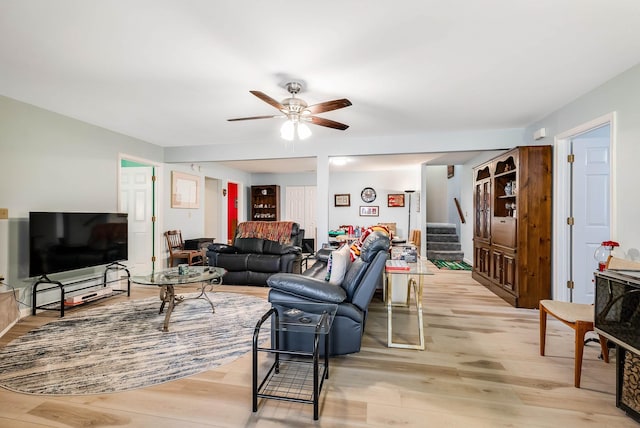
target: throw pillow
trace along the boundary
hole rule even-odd
[[[331,255],[328,262],[327,275],[329,283],[336,285],[340,285],[343,280],[351,262],[350,257],[350,250],[348,245],[343,245],[340,249],[332,251]]]
[[[376,231],[380,231],[390,235],[388,227],[384,225],[374,225],[367,228],[361,235],[359,240],[354,242],[350,248],[350,255],[351,261],[353,261],[360,256],[360,252],[363,244],[366,239],[372,232]]]

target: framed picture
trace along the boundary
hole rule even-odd
[[[379,216],[379,206],[360,206],[359,216]]]
[[[350,205],[350,194],[335,194],[334,197],[334,206],[337,207],[349,207]]]
[[[200,177],[193,175],[184,173],[177,171],[172,171],[171,194],[171,208],[187,208],[192,209],[199,208],[199,185]]]
[[[447,168],[447,178],[452,178],[454,175],[454,165],[448,165]]]
[[[405,195],[401,193],[402,194],[388,194],[387,200],[388,204],[388,207],[402,207],[406,206],[404,201]]]

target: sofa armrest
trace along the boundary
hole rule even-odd
[[[335,303],[342,303],[346,298],[346,292],[339,285],[335,285],[323,280],[296,274],[284,273],[279,273],[273,275],[268,278],[267,283],[269,287],[294,295],[317,301]]]

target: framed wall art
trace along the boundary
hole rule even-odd
[[[185,208],[194,209],[199,208],[199,183],[200,177],[195,175],[188,174],[177,171],[172,171],[171,194],[171,208]]]
[[[454,176],[454,172],[455,170],[454,165],[448,165],[447,168],[447,178],[452,178]]]
[[[379,206],[360,206],[359,213],[360,216],[379,216]]]
[[[399,194],[388,194],[387,198],[388,206],[389,207],[404,207],[405,205],[405,200],[404,202],[405,195],[401,193]]]
[[[334,206],[337,207],[349,207],[350,205],[350,194],[335,194],[334,197]]]

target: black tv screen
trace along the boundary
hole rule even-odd
[[[128,259],[128,215],[120,213],[39,212],[29,212],[29,236],[30,248],[29,275],[32,277],[96,266]]]

